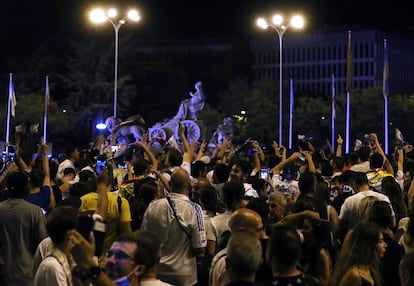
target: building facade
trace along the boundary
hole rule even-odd
[[[331,95],[333,81],[336,93],[345,93],[347,76],[348,30],[339,28],[334,30],[323,30],[309,33],[292,31],[287,31],[283,37],[282,54],[282,65],[283,89],[288,92],[289,80],[293,78],[295,94],[305,93],[312,95]],[[414,40],[404,37],[391,34],[387,35],[381,31],[375,29],[351,30],[352,40],[352,89],[363,89],[371,87],[381,87],[383,79],[384,55],[384,39],[387,39],[387,52],[389,67],[389,83],[390,95],[397,94],[414,94]],[[255,82],[265,78],[277,81],[279,77],[279,39],[277,33],[273,31],[267,31],[262,36],[251,41],[250,45],[253,56],[252,68]]]

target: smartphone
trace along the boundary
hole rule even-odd
[[[123,163],[118,163],[117,166],[118,169],[127,169],[127,165],[124,161]]]
[[[112,146],[111,149],[112,152],[118,152],[120,149],[120,147],[116,145],[114,146]]]
[[[94,222],[92,215],[88,214],[87,215],[83,214],[81,216],[80,214],[77,221],[76,230],[86,239],[88,239],[89,235],[89,233],[93,230]]]
[[[96,167],[95,169],[97,174],[99,175],[102,171],[107,165],[107,162],[106,155],[98,155],[96,163]]]
[[[269,172],[268,168],[262,168],[260,172],[260,178],[266,180],[268,179]]]

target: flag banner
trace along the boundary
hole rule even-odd
[[[15,93],[14,87],[12,79],[12,74],[10,74],[9,89],[9,98],[10,102],[11,114],[14,118],[15,115],[15,107],[17,104]]]
[[[349,31],[348,34],[348,47],[347,58],[346,67],[347,71],[346,84],[346,92],[350,92],[352,88],[352,71],[353,73],[352,64],[352,46],[351,31]]]
[[[385,97],[389,95],[389,68],[387,50],[387,42],[384,38],[384,59],[383,78],[383,96]]]

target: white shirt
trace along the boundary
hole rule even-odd
[[[361,203],[362,199],[368,196],[374,196],[379,200],[389,202],[392,213],[392,215],[395,219],[395,213],[389,200],[388,196],[378,192],[370,190],[366,190],[368,191],[363,191],[346,198],[344,202],[341,207],[339,215],[339,219],[348,221],[348,229],[353,228],[359,221],[359,207]]]
[[[64,175],[64,170],[67,168],[74,168],[72,169],[76,170],[75,168],[74,161],[73,163],[70,159],[66,159],[61,163],[59,164],[57,173],[56,174],[56,178],[62,178]]]
[[[141,286],[173,286],[173,285],[162,281],[158,279],[154,279],[156,280],[141,280],[140,283]]]
[[[196,258],[192,252],[192,248],[201,248],[206,247],[205,229],[202,210],[198,204],[191,202],[187,196],[183,194],[173,193],[169,195],[175,206],[178,218],[180,219],[181,223],[191,235],[191,241],[184,231],[176,221],[174,214],[166,198],[156,200],[151,202],[144,215],[141,229],[148,230],[157,235],[161,242],[161,251],[162,255],[157,273],[163,281],[171,281],[162,277],[182,277],[181,284],[186,285],[194,285],[197,281],[197,271]]]
[[[64,267],[58,260],[58,259],[53,256],[48,256],[44,258],[39,267],[36,273],[34,281],[34,286],[72,286],[72,278],[69,263],[65,255],[59,250],[55,248],[55,250],[59,255],[68,269],[67,273],[65,272]]]

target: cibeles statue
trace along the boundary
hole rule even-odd
[[[197,114],[204,108],[205,100],[205,96],[202,87],[202,82],[198,81],[195,85],[195,92],[189,92],[190,98],[183,100],[180,105],[177,113],[174,117],[173,120],[179,121],[184,120],[197,120]]]
[[[153,127],[149,128],[148,133],[149,138],[161,138],[168,141],[173,135],[177,140],[179,137],[178,131],[180,122],[187,128],[185,133],[188,141],[198,141],[201,135],[201,130],[199,125],[201,122],[197,117],[199,113],[204,107],[205,101],[205,97],[201,81],[198,81],[195,85],[195,92],[189,92],[190,98],[181,101],[178,111],[174,117],[161,122],[156,123]]]

